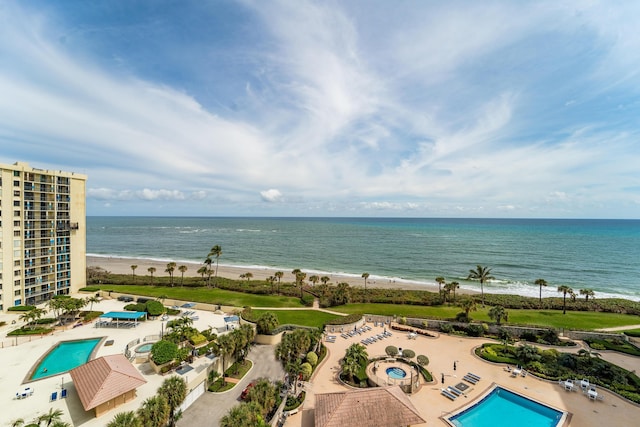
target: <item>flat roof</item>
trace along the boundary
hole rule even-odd
[[[145,316],[147,314],[144,312],[128,312],[112,311],[107,313],[100,315],[100,318],[122,319],[129,320],[133,320],[138,319]]]

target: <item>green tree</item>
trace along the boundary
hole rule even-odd
[[[138,416],[141,422],[144,427],[165,427],[165,426],[169,420],[169,414],[170,408],[165,398],[160,395],[155,395],[145,400],[138,410]]]
[[[116,414],[112,420],[108,423],[106,427],[144,427],[134,411],[128,411]]]
[[[260,334],[268,334],[280,325],[277,316],[272,312],[266,312],[258,318],[256,323],[257,327],[257,332]]]
[[[588,301],[590,297],[594,297],[595,294],[593,290],[591,289],[580,289],[580,292],[579,290],[580,295],[584,295],[585,297],[585,301],[589,302]]]
[[[151,277],[151,285],[153,285],[154,280],[154,276],[153,276],[156,271],[156,268],[154,267],[150,267],[146,270],[150,273]]]
[[[135,271],[138,267],[138,265],[131,265],[130,267],[132,270],[132,280],[135,284]]]
[[[277,279],[278,285],[278,294],[280,294],[280,287],[281,279],[283,278],[284,274],[282,271],[276,271],[274,274],[275,278]]]
[[[386,354],[390,356],[390,357],[394,357],[399,354],[398,353],[399,351],[397,347],[393,346],[387,346],[385,349]]]
[[[261,407],[255,402],[248,402],[232,407],[229,411],[220,421],[220,427],[265,427],[267,426],[261,414]]]
[[[180,414],[176,413],[176,409],[183,403],[187,395],[187,383],[180,377],[176,376],[172,376],[164,380],[162,384],[158,390],[158,394],[165,399],[169,407],[169,426],[174,427],[176,421]]]
[[[42,415],[37,418],[37,426],[44,422],[47,427],[51,426],[54,422],[61,421],[63,413],[63,411],[59,409],[54,410],[53,408],[50,408],[48,413]]]
[[[276,280],[277,280],[275,276],[270,276],[266,278],[266,282],[269,283],[271,292],[273,295],[274,291],[274,287]]]
[[[269,379],[265,378],[261,378],[256,381],[248,393],[246,400],[249,403],[254,402],[260,406],[260,412],[262,416],[266,418],[267,416],[274,408],[278,399],[279,390],[273,385]]]
[[[361,277],[364,279],[364,301],[366,304],[367,300],[367,281],[370,275],[368,272],[364,272]]]
[[[300,297],[302,300],[303,296],[303,292],[304,280],[306,277],[306,273],[302,272],[297,272],[295,276],[296,278],[296,284],[300,289]]]
[[[208,255],[208,257],[212,257],[211,256],[215,257],[216,262],[215,275],[216,283],[217,285],[218,269],[219,263],[219,259],[222,254],[222,247],[219,245],[214,245],[211,249]]]
[[[226,359],[232,355],[235,352],[236,344],[233,334],[226,334],[218,337],[218,348],[219,354],[222,358],[222,369],[224,373],[226,370]],[[223,381],[226,385],[226,376],[223,376]]]
[[[490,280],[495,279],[495,277],[491,276],[491,269],[487,267],[484,267],[480,265],[477,265],[475,270],[471,269],[467,278],[469,280],[479,280],[481,287],[481,293],[482,305],[484,308],[484,291],[483,287],[484,283]]]
[[[169,262],[166,267],[165,272],[169,274],[170,278],[170,284],[172,288],[174,284],[173,277],[174,279],[174,274],[177,264],[174,262]]]
[[[326,276],[322,276],[320,279],[321,283],[325,285],[331,280],[330,277]]]
[[[88,296],[87,301],[90,305],[90,311],[92,311],[92,308],[94,303],[98,303],[100,300],[99,298],[94,295],[94,296],[89,297]]]
[[[310,363],[306,362],[304,362],[303,364],[302,362],[300,369],[300,373],[302,377],[305,381],[309,380],[313,371],[313,368]]]
[[[181,284],[180,282],[181,287],[183,286],[184,276],[185,273],[188,269],[189,268],[185,265],[180,265],[178,268],[181,274]]]
[[[349,286],[346,282],[341,282],[335,288],[331,295],[330,300],[332,306],[343,305],[349,303],[351,298],[351,291]]]
[[[506,322],[508,319],[508,313],[503,306],[499,305],[496,305],[491,307],[488,312],[488,315],[491,319],[496,321],[497,325],[500,325],[503,318]]]
[[[442,287],[445,283],[445,278],[441,276],[439,276],[435,278],[436,283],[438,283],[439,289],[439,295],[442,296]]]
[[[313,285],[314,287],[317,284],[320,279],[318,275],[311,275],[309,278],[309,280]]]
[[[539,360],[541,356],[538,349],[534,346],[525,344],[516,348],[516,355],[518,359],[524,362],[525,364],[530,362]]]
[[[204,265],[198,269],[197,272],[197,273],[201,275],[203,281],[203,285],[206,285],[205,276],[209,270],[208,269],[206,265]]]
[[[539,286],[539,306],[542,307],[542,287],[546,287],[548,285],[547,280],[539,278],[541,279],[537,279],[534,283]]]
[[[566,298],[567,294],[573,293],[573,289],[570,287],[566,285],[560,285],[557,289],[557,291],[563,293],[563,314],[566,314]]]
[[[470,313],[471,311],[475,311],[477,308],[476,301],[470,298],[467,298],[462,300],[459,304],[459,305],[463,310],[465,314],[466,320],[467,322],[471,321]]]

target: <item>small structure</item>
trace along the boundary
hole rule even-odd
[[[232,330],[240,326],[240,320],[239,316],[235,315],[230,315],[232,316],[225,316],[224,319],[226,330]]]
[[[136,389],[147,382],[132,364],[121,354],[101,357],[88,362],[70,371],[70,374],[82,404],[86,411],[94,410],[96,418],[119,406],[136,398]]]
[[[101,319],[107,318],[112,320],[108,321],[99,321],[96,323],[96,327],[114,327],[118,328],[123,327],[137,327],[139,319],[146,318],[147,312],[126,312],[112,311],[101,315],[100,316]]]
[[[315,427],[338,427],[353,423],[361,427],[404,427],[412,425],[421,424],[426,422],[399,386],[390,386],[321,394],[316,395],[315,422]]]

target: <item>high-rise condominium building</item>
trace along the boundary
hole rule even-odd
[[[55,295],[65,295],[75,292],[86,283],[86,175],[70,172],[36,169],[22,162],[11,165],[0,164],[0,311],[6,311],[10,306],[39,304],[50,299]]]

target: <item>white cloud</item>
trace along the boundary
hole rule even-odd
[[[260,194],[263,201],[271,203],[280,202],[284,201],[283,200],[283,196],[281,192],[279,190],[275,189],[268,189],[270,190],[261,191]]]

